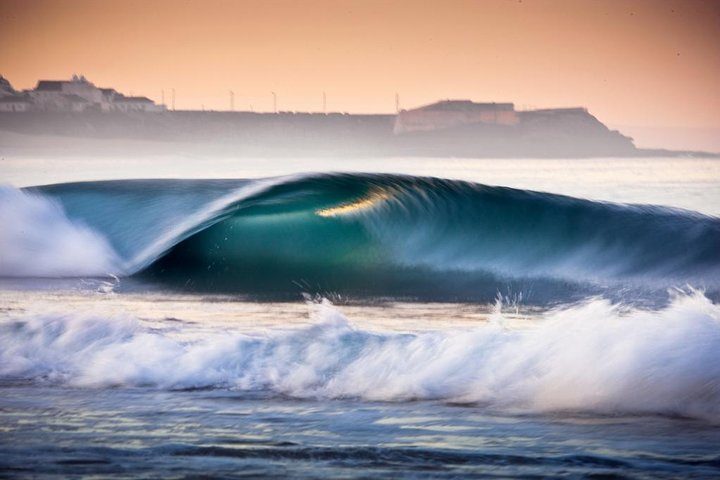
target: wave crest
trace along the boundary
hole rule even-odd
[[[28,190],[34,195],[41,193],[61,205],[74,227],[68,232],[54,230],[53,224],[29,215],[8,218],[12,230],[34,231],[42,241],[34,251],[48,258],[40,262],[15,262],[12,270],[17,275],[83,275],[118,271],[185,288],[298,295],[297,283],[308,286],[312,293],[334,292],[345,294],[491,300],[499,290],[533,291],[533,301],[546,302],[630,289],[652,298],[664,297],[666,288],[687,283],[704,289],[715,299],[720,285],[720,219],[696,213],[654,206],[609,204],[549,194],[447,180],[393,175],[343,174],[317,174],[261,180],[157,180],[94,182],[46,186]],[[28,258],[23,238],[6,236],[5,249],[13,256]],[[63,251],[91,242],[90,254],[76,264]],[[95,236],[101,241],[78,238],[78,228],[85,237]]]

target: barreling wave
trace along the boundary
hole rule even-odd
[[[720,219],[686,211],[656,206],[611,204],[543,193],[445,180],[392,175],[320,174],[259,180],[157,180],[98,182],[53,185],[29,190],[32,195],[43,194],[61,205],[70,222],[87,226],[110,244],[119,261],[106,262],[102,267],[114,266],[113,274],[144,276],[183,285],[243,290],[306,289],[337,292],[350,291],[428,296],[442,291],[493,296],[513,281],[517,288],[572,290],[576,284],[598,288],[614,285],[661,289],[687,283],[713,291],[720,281]],[[22,226],[42,230],[41,224]]]
[[[497,409],[530,412],[569,411],[616,414],[639,413],[692,416],[720,422],[720,308],[697,292],[678,296],[665,308],[658,311],[627,309],[599,299],[546,312],[528,328],[509,328],[501,312],[474,328],[407,333],[369,331],[352,325],[338,310],[326,303],[315,305],[315,324],[296,330],[271,329],[253,334],[234,333],[226,329],[210,330],[190,338],[173,336],[176,327],[157,328],[130,317],[114,318],[71,315],[23,315],[0,323],[0,382],[27,381],[91,388],[126,386],[171,389],[217,388],[304,398],[350,398],[373,401],[396,401],[427,400],[482,405]]]

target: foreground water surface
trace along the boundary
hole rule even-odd
[[[312,478],[452,478],[465,477],[716,478],[720,464],[716,445],[720,442],[719,430],[697,420],[621,415],[602,417],[571,414],[544,416],[509,416],[488,412],[481,408],[423,401],[395,404],[345,400],[313,401],[245,395],[227,391],[159,391],[151,389],[124,389],[92,391],[4,386],[2,390],[2,451],[0,466],[6,476],[47,477],[95,476],[105,478],[218,478],[238,476]]]
[[[25,281],[4,281],[2,292],[0,418],[0,469],[12,477],[99,476],[104,478],[269,477],[416,478],[509,476],[667,478],[682,476],[709,478],[720,473],[720,420],[717,352],[720,347],[720,312],[699,293],[680,296],[664,310],[620,309],[601,299],[552,309],[493,305],[378,301],[361,303],[344,301],[256,302],[241,297],[127,292],[102,280],[62,281],[53,288],[34,288]]]
[[[709,478],[720,476],[720,248],[720,161],[707,159],[522,160],[399,159],[392,165],[360,160],[345,170],[391,171],[402,175],[316,174],[268,177],[300,170],[332,171],[331,164],[298,161],[277,172],[261,161],[240,165],[224,158],[199,162],[158,159],[142,177],[185,177],[181,180],[95,181],[138,177],[134,166],[101,159],[85,170],[91,159],[8,159],[0,167],[12,185],[0,188],[0,374],[0,476],[15,478],[225,478],[229,477],[436,478],[442,477]],[[94,182],[17,189],[46,183],[86,179]],[[415,175],[450,177],[451,181]]]

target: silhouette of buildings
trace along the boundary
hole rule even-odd
[[[394,133],[399,134],[420,131],[429,131],[446,129],[464,125],[481,124],[514,125],[520,121],[513,103],[478,103],[468,100],[444,100],[432,104],[413,109],[398,111],[394,126]]]
[[[148,98],[140,96],[127,96],[111,88],[99,88],[82,76],[75,75],[69,80],[39,80],[35,88],[21,92],[17,92],[6,79],[0,76],[0,111],[11,112],[41,111],[64,112],[74,112],[93,111],[110,112],[114,111],[127,112],[135,111],[146,112],[157,112],[165,110],[165,106],[157,104]]]

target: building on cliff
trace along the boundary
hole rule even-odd
[[[139,111],[155,111],[156,106],[153,101],[146,97],[138,96],[123,96],[115,99],[111,102],[115,110],[126,112]]]
[[[12,86],[8,80],[1,75],[0,76],[0,97],[14,95],[17,93]]]
[[[25,112],[29,111],[32,107],[32,101],[27,96],[21,95],[4,95],[0,97],[0,112]]]
[[[394,125],[394,133],[398,134],[421,131],[434,131],[466,125],[478,124],[515,125],[520,121],[513,103],[478,103],[468,100],[445,100],[428,105],[413,109],[400,111],[397,115]]]
[[[0,77],[0,111],[15,112],[37,111],[56,112],[73,112],[94,111],[109,112],[116,111],[125,112],[132,111],[153,112],[164,111],[166,106],[156,104],[148,98],[142,97],[126,96],[110,88],[99,88],[82,76],[75,75],[69,80],[39,80],[35,88],[21,93],[16,92],[5,78]]]
[[[22,112],[29,111],[32,107],[32,102],[26,94],[21,94],[15,90],[7,79],[0,75],[0,112]]]
[[[83,77],[76,76],[67,81],[41,80],[34,89],[18,92],[0,76],[0,130],[39,135],[49,134],[62,136],[137,139],[203,144],[253,155],[294,155],[298,153],[339,155],[438,156],[505,158],[628,156],[639,154],[631,138],[610,129],[584,108],[563,108],[532,110],[516,110],[513,103],[480,103],[469,100],[446,100],[392,114],[359,115],[292,112],[275,113],[174,111],[161,115],[144,113],[161,111],[165,108],[146,97],[127,96],[112,88],[99,88]]]

